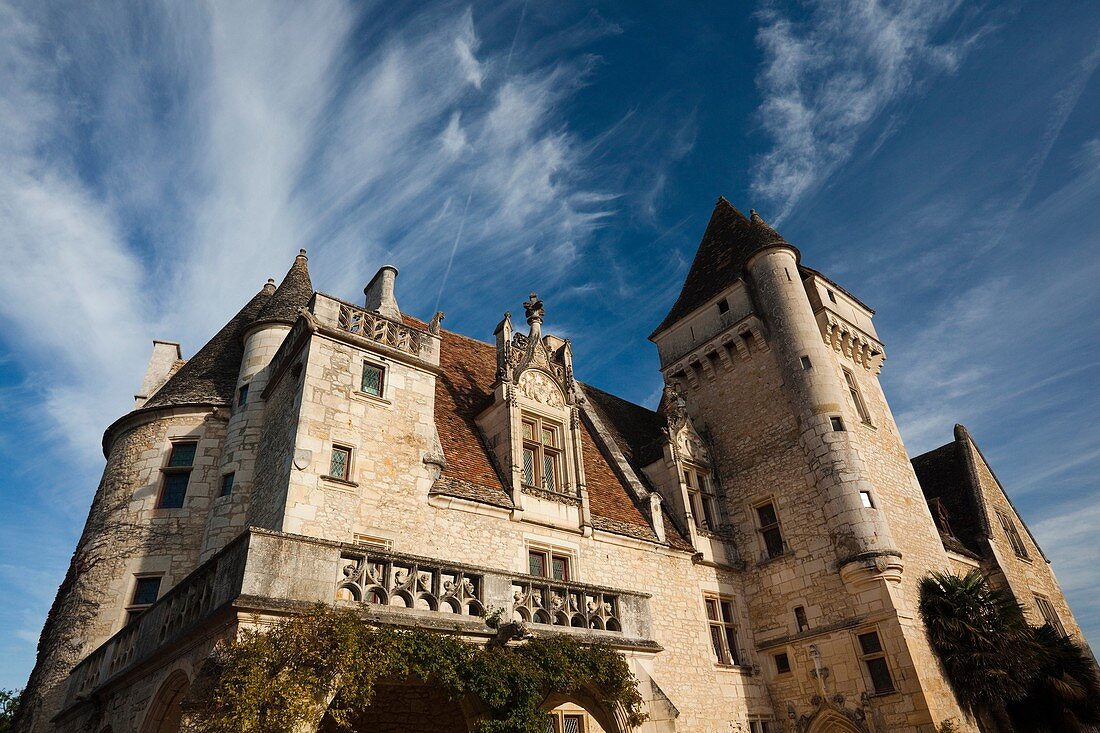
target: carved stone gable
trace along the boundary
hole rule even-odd
[[[536,402],[555,408],[564,408],[566,404],[565,398],[561,390],[554,380],[545,372],[535,369],[528,369],[521,375],[518,388],[522,395]]]

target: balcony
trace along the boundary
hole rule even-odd
[[[636,592],[580,583],[559,581],[522,574],[251,528],[192,573],[75,667],[70,678],[66,708],[156,657],[168,657],[179,644],[195,635],[233,626],[241,614],[288,615],[318,602],[357,609],[368,622],[381,625],[435,629],[483,640],[495,634],[483,618],[498,609],[507,617],[527,622],[537,634],[566,634],[624,649],[659,651],[660,647],[651,639],[649,596]]]

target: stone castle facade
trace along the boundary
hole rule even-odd
[[[490,344],[443,330],[441,312],[426,323],[398,309],[394,267],[383,267],[366,288],[362,306],[313,291],[303,250],[278,288],[271,280],[200,351],[184,362],[177,344],[157,341],[135,407],[105,430],[107,464],[83,533],[46,624],[17,730],[171,733],[185,726],[187,694],[215,641],[292,614],[316,601],[359,608],[373,623],[453,631],[482,643],[493,635],[482,616],[499,608],[537,634],[569,634],[610,644],[626,656],[646,703],[645,731],[930,731],[947,719],[971,731],[933,656],[917,613],[917,582],[929,572],[980,569],[1015,595],[1035,623],[1049,622],[1084,641],[1047,560],[970,435],[957,425],[953,442],[911,461],[878,380],[885,356],[867,305],[800,261],[800,253],[753,212],[749,218],[720,198],[678,299],[652,335],[667,387],[655,412],[576,380],[570,341],[542,332],[544,304],[532,293],[518,324],[506,312]],[[363,730],[467,731],[470,713],[427,688],[381,687]],[[572,733],[624,732],[622,711],[602,709],[595,694],[556,702],[549,730]]]

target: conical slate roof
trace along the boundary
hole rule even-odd
[[[254,323],[269,322],[284,323],[292,326],[297,319],[298,309],[307,305],[313,294],[313,289],[308,269],[306,252],[303,248],[296,257],[292,266],[268,302],[256,317]]]
[[[232,402],[243,354],[243,335],[275,293],[270,283],[258,293],[208,342],[152,395],[143,407],[148,408],[190,404],[203,404],[228,405]]]
[[[745,264],[753,254],[766,248],[779,245],[794,248],[753,210],[747,218],[724,197],[719,197],[678,299],[666,317],[650,336],[652,338],[741,278]]]

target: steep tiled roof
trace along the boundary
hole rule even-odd
[[[447,464],[431,492],[507,507],[514,505],[476,425],[475,417],[491,403],[493,385],[496,378],[496,351],[493,345],[446,331],[441,331],[440,373],[436,388],[436,423]],[[597,446],[597,439],[582,420],[584,427],[582,450],[593,525],[602,530],[653,541],[657,540],[644,511],[636,505],[629,490],[620,480],[606,457]],[[666,521],[667,534],[673,546],[689,549],[690,545],[678,534],[670,522]],[[647,412],[644,407],[634,406],[638,411]],[[625,443],[619,449],[629,448]]]
[[[232,402],[243,355],[242,337],[249,326],[272,296],[271,288],[264,286],[218,333],[187,361],[152,395],[142,408],[150,408],[189,404],[203,404],[226,405]]]
[[[667,426],[665,418],[653,411],[586,384],[584,390],[593,408],[597,410],[604,424],[611,433],[624,455],[637,472],[662,457],[662,449],[665,439],[662,431]]]
[[[275,322],[293,325],[297,318],[298,309],[307,305],[314,293],[308,269],[308,261],[304,248],[296,257],[290,269],[263,309],[256,315],[255,322]]]
[[[984,535],[976,498],[976,489],[973,485],[961,444],[954,441],[912,459],[913,466],[924,495],[930,500],[938,499],[947,510],[951,529],[955,539],[971,552],[981,555]],[[946,549],[957,550],[951,546],[945,541]]]
[[[791,246],[754,211],[747,218],[722,196],[717,202],[679,296],[672,308],[650,337],[652,338],[741,278],[745,264],[752,254],[771,246],[780,245]]]

